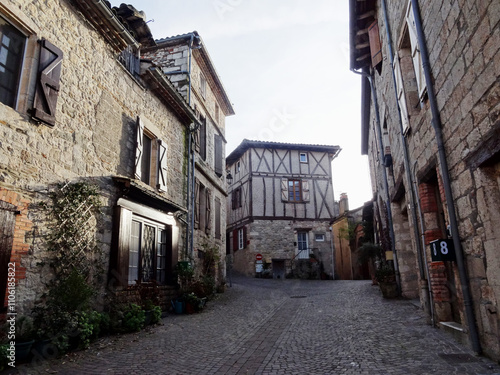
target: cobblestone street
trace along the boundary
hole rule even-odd
[[[135,334],[103,338],[93,344],[91,348],[59,359],[38,364],[20,366],[13,374],[290,374],[500,374],[500,366],[482,357],[476,357],[466,348],[458,344],[445,333],[426,324],[424,315],[408,300],[383,300],[378,288],[367,281],[311,281],[234,278],[232,287],[214,301],[210,301],[203,313],[191,315],[170,315],[163,319],[163,325]]]

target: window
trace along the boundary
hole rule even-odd
[[[242,194],[241,187],[238,187],[232,191],[232,197],[231,195],[232,203],[232,209],[234,210],[238,208],[242,207]]]
[[[381,64],[383,59],[379,33],[378,21],[376,19],[373,23],[368,26],[368,30],[372,67],[376,68],[380,74],[381,71]]]
[[[308,180],[290,179],[282,179],[281,184],[281,197],[282,201],[295,202],[309,202],[310,199],[309,182]]]
[[[158,190],[165,192],[167,191],[167,148],[166,144],[145,128],[142,120],[138,117],[136,125],[136,144],[135,167],[135,177],[145,183],[151,186],[156,186]]]
[[[200,75],[200,91],[203,98],[206,98],[206,80],[203,74],[201,72]]]
[[[224,161],[223,156],[223,137],[217,134],[215,135],[214,136],[214,168],[215,174],[220,178],[223,174],[223,165]]]
[[[244,249],[245,245],[244,236],[244,228],[240,228],[239,230],[238,228],[238,248],[239,250]]]
[[[315,241],[318,242],[324,242],[325,240],[325,235],[323,234],[315,234]]]
[[[162,285],[174,283],[176,281],[173,275],[173,266],[177,262],[178,246],[176,239],[178,235],[178,229],[173,216],[120,197],[117,203],[114,216],[116,231],[114,231],[113,250],[111,259],[112,273],[116,278],[118,283],[123,286],[134,284],[138,280],[145,282],[156,281]]]
[[[289,193],[288,201],[291,202],[297,202],[302,201],[301,186],[301,181],[299,180],[288,180],[288,195]]]
[[[217,239],[221,239],[221,203],[220,199],[217,196],[215,199],[215,238]]]
[[[426,93],[426,84],[425,79],[422,59],[418,42],[414,13],[411,0],[410,2],[409,0],[406,12],[406,24],[409,36],[411,48],[411,53],[415,74],[415,78],[417,83],[419,98],[422,102]]]
[[[240,166],[241,168],[240,162],[239,160],[236,164],[235,172],[238,173],[240,172]]]
[[[200,115],[199,117],[200,125],[195,135],[195,150],[200,156],[202,160],[206,160],[206,143],[207,133],[206,118]]]
[[[212,204],[211,202],[212,198],[212,194],[211,190],[207,189],[204,185],[200,183],[198,179],[195,179],[195,206],[194,210],[195,220],[195,229],[199,229],[204,231],[208,234],[210,233],[212,224],[211,210]]]
[[[0,102],[15,109],[16,105],[19,85],[23,64],[24,52],[27,37],[24,35],[13,26],[7,22],[4,18],[0,17],[0,77]]]
[[[300,153],[299,158],[300,162],[303,163],[307,163],[308,161],[307,153]]]
[[[395,53],[393,68],[394,72],[396,85],[397,101],[400,109],[403,132],[406,133],[409,128],[409,119],[406,101],[404,89],[403,77],[401,71],[399,57],[398,52]]]

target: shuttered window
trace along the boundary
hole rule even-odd
[[[394,71],[396,85],[397,99],[400,111],[403,128],[403,132],[406,133],[409,128],[409,119],[405,96],[403,79],[400,66],[398,53],[396,52],[394,59],[394,63],[393,67]]]
[[[168,148],[166,142],[156,138],[156,136],[150,132],[145,127],[142,120],[138,116],[136,124],[136,140],[134,177],[151,186],[155,187],[162,192],[167,192],[168,174]]]
[[[381,63],[383,58],[382,56],[382,52],[379,33],[378,21],[376,19],[368,28],[369,41],[370,45],[371,58],[373,67],[377,67]]]
[[[417,34],[414,15],[414,12],[411,1],[409,1],[406,13],[406,22],[408,30],[411,48],[411,53],[419,95],[419,99],[422,101],[426,93],[426,84],[425,79],[422,59]]]
[[[238,208],[242,207],[242,200],[241,187],[239,187],[235,189],[232,191],[231,201],[232,199],[232,209],[234,210]]]
[[[217,239],[221,239],[221,202],[219,198],[215,198],[215,213],[214,211],[215,219],[215,238]]]
[[[281,197],[282,201],[295,202],[306,202],[310,201],[309,180],[291,179],[281,179]]]
[[[63,54],[61,50],[43,38],[40,43],[40,52],[39,63],[38,80],[35,94],[34,107],[32,113],[33,118],[51,126],[55,126],[55,118],[56,106],[60,87],[59,83],[62,69],[62,64]]]
[[[223,144],[222,137],[218,135],[215,135],[214,138],[214,169],[217,176],[221,177],[223,173]]]

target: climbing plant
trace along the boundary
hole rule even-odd
[[[76,183],[67,183],[58,185],[50,194],[50,203],[46,206],[51,223],[46,239],[49,251],[52,255],[50,262],[57,279],[66,279],[75,269],[91,286],[102,276],[102,252],[97,243],[95,234],[100,206],[98,187],[85,182]]]

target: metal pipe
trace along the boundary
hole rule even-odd
[[[391,249],[393,253],[396,280],[398,295],[401,295],[401,285],[398,261],[395,245],[395,238],[393,225],[392,212],[389,191],[389,186],[385,166],[382,170],[384,185],[387,195],[386,206],[389,225],[389,233],[391,241]],[[365,72],[359,72],[351,68],[351,71],[368,79],[370,86],[377,126],[376,127],[379,143],[381,163],[383,161],[384,153],[382,140],[381,127],[378,103],[375,86],[371,75]]]
[[[397,104],[399,123],[399,128],[403,153],[404,168],[409,187],[410,203],[410,210],[413,223],[412,227],[413,229],[417,253],[417,261],[419,269],[420,280],[426,281],[427,275],[426,271],[424,269],[423,260],[425,257],[425,243],[422,248],[419,238],[418,221],[415,209],[416,196],[413,187],[413,178],[411,171],[408,148],[404,132],[401,111],[398,98],[396,80],[394,69],[394,55],[387,9],[385,0],[381,0],[384,17],[384,21],[390,58],[394,92]],[[431,300],[429,288],[424,289],[423,297],[424,299],[424,311],[429,315],[430,311],[426,310]],[[423,285],[429,285],[427,283]]]
[[[431,326],[435,328],[435,322],[434,303],[432,293],[431,283],[428,262],[426,254],[424,254],[424,258],[428,289],[429,293],[429,309],[431,321]],[[420,225],[421,239],[422,246],[425,250],[426,243],[425,245],[425,240],[424,219],[420,203],[420,199],[418,197],[418,191],[416,179],[416,175],[413,181],[413,188],[415,189],[415,193],[417,197],[416,202],[416,208],[418,212]],[[416,169],[417,161],[414,162],[413,172],[415,175]]]
[[[482,351],[480,341],[475,319],[472,303],[473,303],[469,285],[469,281],[464,262],[464,256],[459,235],[458,225],[452,191],[448,165],[442,136],[440,115],[435,94],[431,75],[430,62],[421,20],[420,16],[418,0],[411,0],[413,9],[418,42],[420,48],[424,74],[432,117],[432,125],[435,131],[435,136],[438,149],[438,154],[442,180],[448,212],[452,237],[455,249],[457,266],[459,273],[464,303],[465,314],[471,343],[473,351],[480,355]]]

